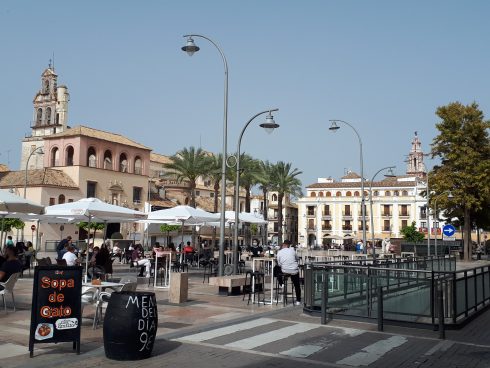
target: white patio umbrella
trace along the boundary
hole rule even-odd
[[[185,225],[201,225],[207,223],[216,221],[218,218],[216,214],[207,212],[201,209],[191,207],[189,206],[181,205],[172,208],[149,212],[147,222],[155,221],[157,223],[179,223],[182,228],[181,236],[183,241],[183,229]],[[181,254],[180,261],[182,261],[182,249]]]
[[[11,193],[7,190],[0,190],[0,212],[1,222],[0,241],[3,246],[4,226],[4,218],[13,213],[20,213],[18,214],[27,213],[42,214],[44,211],[44,206]]]
[[[119,206],[106,203],[96,198],[85,198],[77,201],[56,205],[46,207],[45,212],[48,215],[55,217],[67,217],[72,218],[76,221],[87,221],[90,229],[90,222],[132,222],[146,218],[147,214],[142,212]],[[87,252],[85,280],[87,283],[88,259],[88,252]]]

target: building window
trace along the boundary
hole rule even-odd
[[[399,191],[394,191],[394,196],[399,196]]]
[[[210,192],[210,197],[213,198],[214,198],[214,192]]]
[[[355,191],[354,194],[355,197],[359,197],[360,194],[359,191]]]
[[[385,191],[385,196],[391,196],[391,192],[389,191]]]
[[[345,205],[344,210],[344,216],[352,216],[352,212],[351,211],[350,205]]]
[[[112,154],[110,150],[106,150],[104,153],[104,159],[103,168],[107,170],[113,170],[112,159]]]
[[[316,192],[311,192],[310,195],[310,197],[316,197]]]
[[[60,194],[58,198],[58,204],[64,204],[65,202],[65,196],[62,194]]]
[[[386,216],[391,216],[391,212],[390,205],[383,205],[383,215]]]
[[[323,215],[325,216],[329,216],[331,215],[329,205],[325,205],[324,208],[324,210]]]
[[[58,112],[56,115],[56,124],[59,125],[60,119],[60,115]]]
[[[277,202],[277,198],[278,199],[276,194],[273,194],[272,196],[272,200],[273,202]]]
[[[199,190],[195,190],[195,196],[200,196],[200,194],[201,194]]]
[[[315,228],[315,223],[314,219],[309,219],[308,222],[308,230],[314,230]]]
[[[426,228],[427,227],[427,223],[424,221],[423,220],[420,224],[420,225],[422,228]]]
[[[339,190],[337,193],[336,191],[336,196],[339,197],[341,196],[341,192]]]
[[[315,207],[313,206],[308,206],[307,209],[307,214],[308,216],[312,216],[315,215]]]
[[[36,121],[36,125],[41,125],[42,123],[42,108],[38,108],[40,109],[37,109]]]
[[[323,197],[324,195],[324,193],[323,192],[319,192],[319,197]]]
[[[390,220],[384,220],[383,227],[383,231],[391,231],[391,229]]]
[[[75,200],[72,199],[68,199],[68,203],[71,203]]]
[[[138,155],[135,159],[134,164],[134,174],[141,175],[142,173],[142,161]]]
[[[402,190],[402,196],[408,196],[408,191],[404,190],[403,192]]]
[[[59,152],[58,148],[54,147],[51,151],[51,159],[50,166],[52,167],[59,166]]]
[[[402,229],[407,227],[408,225],[408,221],[406,220],[402,220],[401,223],[401,227]]]
[[[274,232],[278,232],[278,224],[276,221],[273,226],[273,230]]]
[[[56,199],[52,197],[49,199],[49,205],[51,206],[56,204],[55,200],[56,202]]]
[[[403,216],[409,216],[408,207],[407,205],[401,205],[400,208],[400,215]]]
[[[52,124],[51,123],[51,109],[49,106],[46,110],[45,118],[47,126],[48,125]]]
[[[128,162],[126,154],[122,153],[120,156],[119,163],[119,171],[124,173],[128,172]]]
[[[348,192],[347,190],[346,195],[348,197],[352,196],[352,194],[349,190]]]
[[[92,182],[88,181],[87,184],[87,198],[95,198],[96,196],[96,182]]]
[[[379,196],[379,191],[375,190],[377,191],[374,191],[373,195],[375,196]]]
[[[142,188],[140,187],[133,187],[133,202],[136,203],[141,203],[142,199]]]
[[[87,163],[89,167],[96,167],[96,152],[94,148],[92,147],[91,146],[88,150],[87,155]]]
[[[68,146],[65,152],[65,166],[73,166],[74,150],[75,149],[71,146]]]
[[[325,194],[326,197],[331,197],[331,193],[327,191]]]

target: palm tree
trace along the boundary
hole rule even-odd
[[[252,187],[257,184],[257,178],[260,171],[259,161],[251,157],[250,155],[243,153],[240,158],[240,184],[245,191],[245,212],[250,212],[251,208],[251,197],[250,195]],[[239,208],[234,210],[240,211]]]
[[[296,196],[300,196],[302,192],[301,187],[301,181],[296,177],[303,173],[296,168],[292,169],[291,167],[291,163],[285,163],[280,160],[277,164],[273,165],[271,180],[271,189],[278,192],[278,243],[281,244],[283,235],[282,231],[283,215],[283,200],[285,195]]]
[[[208,155],[200,148],[197,149],[192,146],[191,147],[183,149],[170,158],[172,162],[165,165],[165,167],[171,171],[168,175],[173,176],[178,182],[187,181],[189,184],[189,188],[191,196],[190,206],[196,207],[195,189],[198,177],[203,176],[209,173],[211,165],[211,161]]]
[[[264,220],[268,220],[268,203],[267,201],[268,193],[271,188],[271,178],[272,174],[273,166],[270,162],[266,160],[267,161],[259,161],[259,170],[256,177],[257,184],[259,185],[259,189],[262,191],[264,200],[263,205],[263,216]]]

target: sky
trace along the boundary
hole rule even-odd
[[[213,152],[221,152],[223,115],[223,63],[217,50],[206,40],[194,38],[201,50],[190,58],[179,49],[185,44],[184,34],[195,33],[210,37],[222,47],[229,64],[229,102],[228,139],[229,151],[235,151],[240,131],[252,116],[265,109],[280,108],[274,117],[280,128],[269,135],[258,126],[265,120],[257,117],[244,134],[241,149],[259,159],[290,162],[303,173],[300,178],[305,186],[322,177],[340,178],[347,169],[359,172],[359,144],[354,132],[344,124],[335,134],[328,130],[330,119],[343,119],[355,127],[363,141],[365,178],[369,178],[381,167],[396,165],[398,174],[404,174],[411,140],[416,130],[426,152],[436,134],[436,108],[457,100],[467,105],[475,100],[488,117],[490,113],[490,22],[490,1],[417,0],[409,1],[306,1],[277,0],[219,1],[132,1],[118,0],[50,1],[0,0],[0,67],[3,72],[0,85],[1,128],[0,163],[8,163],[11,168],[19,169],[22,138],[29,133],[33,114],[32,99],[40,88],[40,76],[54,53],[58,84],[67,84],[71,98],[68,118],[70,126],[84,125],[124,135],[151,148],[157,153],[171,155],[183,147],[198,146]]]

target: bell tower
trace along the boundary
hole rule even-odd
[[[416,131],[414,137],[411,143],[411,148],[410,152],[408,156],[407,165],[407,169],[406,174],[410,175],[414,175],[420,177],[424,177],[425,173],[424,154],[421,148],[421,143],[418,137],[418,135]]]
[[[31,135],[26,137],[22,143],[22,149],[20,169],[24,170],[27,159],[32,151],[37,149],[40,154],[33,155],[29,162],[29,169],[36,169],[43,168],[42,149],[38,149],[44,146],[43,137],[62,132],[67,129],[67,119],[69,96],[68,90],[66,86],[58,86],[57,82],[58,76],[55,72],[54,66],[51,61],[48,66],[41,75],[41,88],[36,94],[33,101],[33,118],[30,125],[31,131]]]

